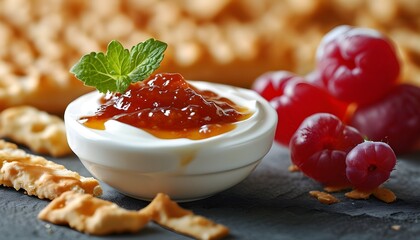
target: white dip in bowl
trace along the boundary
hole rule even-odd
[[[200,140],[192,140],[184,138],[174,139],[160,139],[140,129],[111,119],[105,123],[105,130],[98,130],[86,127],[80,120],[81,117],[94,115],[100,104],[101,93],[96,92],[87,94],[70,103],[65,112],[65,122],[69,146],[92,175],[124,194],[139,199],[150,200],[159,192],[167,193],[172,199],[179,201],[188,201],[207,197],[229,188],[240,182],[247,177],[271,148],[277,121],[277,115],[274,109],[263,98],[253,91],[235,87],[207,82],[189,81],[191,85],[201,90],[206,89],[228,98],[239,106],[243,106],[253,113],[248,119],[236,123],[236,128],[220,135]]]

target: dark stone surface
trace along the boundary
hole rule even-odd
[[[209,198],[195,202],[181,203],[182,206],[230,227],[231,235],[228,239],[358,239],[420,239],[420,153],[399,157],[396,169],[385,186],[393,190],[398,197],[397,203],[389,204],[384,203],[373,198],[366,200],[352,200],[345,198],[343,193],[335,193],[342,202],[332,205],[323,205],[308,195],[308,191],[316,189],[321,190],[321,186],[299,173],[290,173],[287,169],[290,163],[288,151],[280,146],[274,145],[270,152],[253,173],[245,181],[226,191]],[[64,226],[56,226],[39,220],[35,217],[41,209],[49,202],[28,196],[11,188],[0,187],[0,239],[189,239],[150,223],[147,228],[136,234],[118,235],[98,237],[83,234]],[[147,202],[130,198],[119,193],[106,185],[102,184],[104,191],[103,199],[112,201],[125,208],[136,210],[146,206]],[[90,175],[74,155],[63,159],[50,159],[85,176]],[[397,231],[392,229],[392,225],[400,225],[401,229]]]

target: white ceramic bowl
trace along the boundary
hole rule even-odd
[[[237,127],[232,131],[213,137],[201,140],[177,139],[159,139],[137,128],[113,120],[105,122],[106,130],[97,130],[86,127],[79,121],[80,117],[93,115],[99,105],[100,93],[94,92],[84,95],[69,104],[65,112],[65,122],[69,146],[80,159],[84,165],[93,176],[106,183],[122,193],[139,199],[150,200],[159,192],[164,192],[176,201],[188,201],[207,197],[229,188],[240,182],[247,177],[271,148],[277,121],[277,115],[274,109],[261,97],[253,91],[214,83],[190,81],[191,84],[200,89],[209,89],[232,100],[238,105],[247,107],[253,114],[250,118],[237,123]]]

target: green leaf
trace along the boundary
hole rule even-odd
[[[108,46],[105,54],[100,52],[98,53],[93,52],[84,56],[71,68],[70,72],[72,73],[87,86],[95,87],[101,92],[125,92],[130,84],[147,79],[159,66],[164,56],[164,52],[167,47],[166,43],[154,39],[150,39],[132,47],[131,51],[125,48],[117,41],[111,41]]]
[[[132,48],[130,53],[131,61],[131,68],[133,69],[129,75],[131,79],[139,79],[136,81],[141,81],[149,77],[152,72],[160,66],[160,63],[163,59],[163,54],[167,47],[167,44],[153,39],[150,39],[142,43],[137,45]]]

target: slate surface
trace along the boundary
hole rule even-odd
[[[290,163],[288,151],[275,144],[269,153],[253,173],[243,182],[228,190],[209,198],[199,201],[181,204],[182,206],[226,225],[231,229],[231,235],[228,239],[329,239],[420,239],[420,153],[399,157],[397,166],[386,186],[393,190],[398,195],[398,201],[392,204],[383,203],[373,198],[369,200],[350,200],[343,197],[343,192],[335,195],[340,198],[341,202],[333,205],[323,205],[308,195],[308,191],[321,188],[321,186],[298,173],[291,173],[286,170]],[[189,239],[152,224],[138,234],[116,235],[101,237],[95,237],[82,234],[67,227],[52,225],[36,219],[37,214],[49,202],[28,196],[9,188],[0,187],[0,239],[155,239]],[[104,192],[103,198],[115,202],[126,209],[139,209],[147,205],[147,202],[134,199],[123,195],[103,184]],[[74,155],[63,159],[50,159],[82,174],[88,177],[89,173]],[[392,225],[400,225],[401,229],[397,231],[392,229]]]

